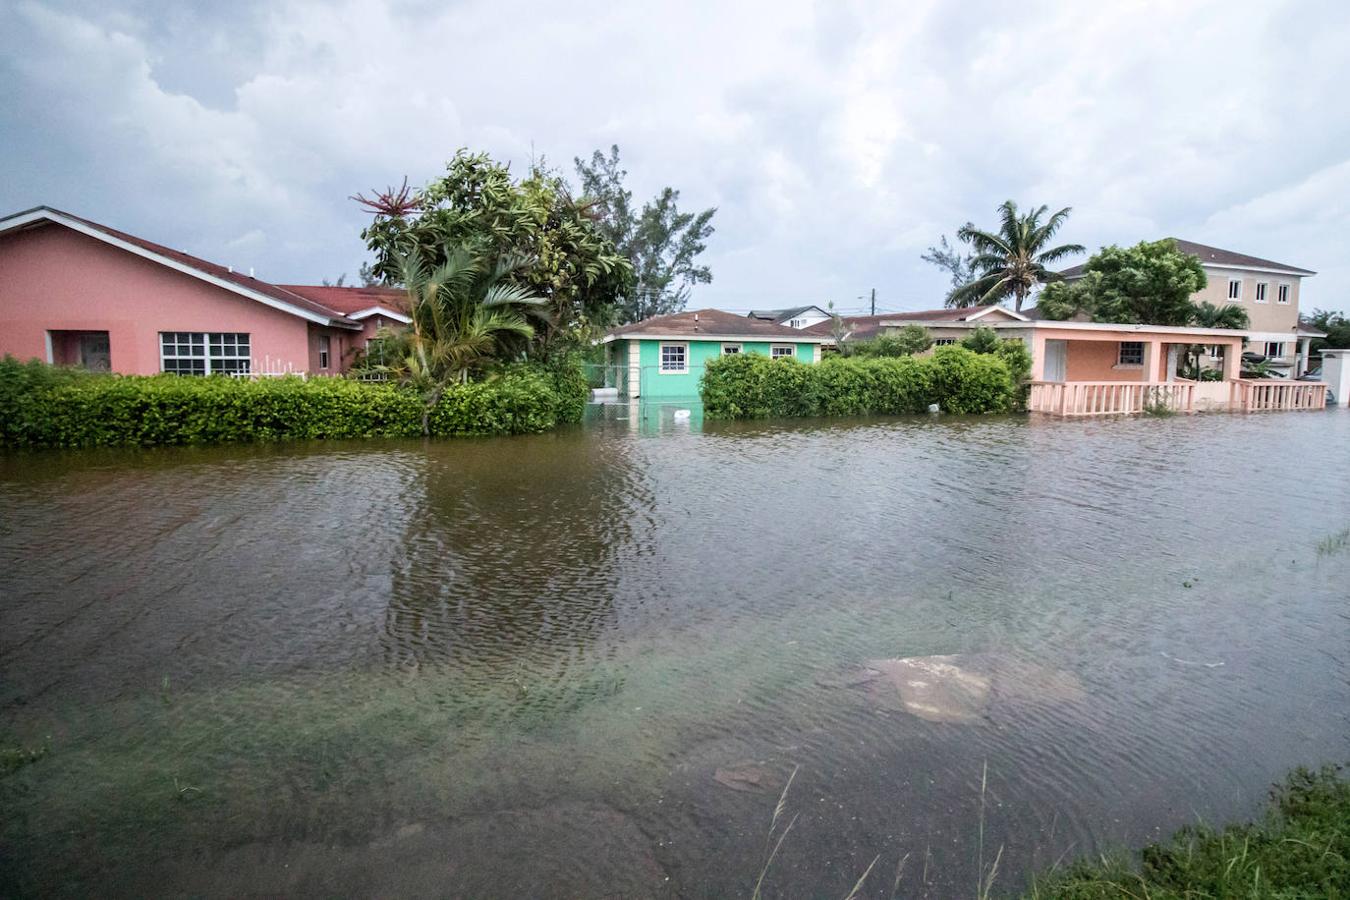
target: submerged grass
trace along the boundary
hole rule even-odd
[[[1350,525],[1340,531],[1324,538],[1317,545],[1317,553],[1319,557],[1332,555],[1350,549]]]
[[[1167,842],[1144,847],[1136,862],[1124,855],[1105,856],[1093,861],[1081,861],[1062,871],[1038,878],[1024,896],[1033,900],[1113,900],[1124,897],[1145,900],[1200,900],[1204,898],[1266,898],[1284,900],[1299,898],[1350,898],[1350,785],[1339,767],[1325,767],[1320,770],[1297,769],[1272,791],[1271,807],[1262,821],[1216,829],[1203,825],[1184,827]]]

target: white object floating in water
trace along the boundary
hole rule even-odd
[[[940,413],[940,407],[938,403],[933,403],[928,406],[928,413]]]
[[[677,421],[682,421],[690,419],[691,415],[691,410],[687,409],[678,409],[674,411],[673,417]]]

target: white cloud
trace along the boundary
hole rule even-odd
[[[1176,234],[1319,269],[1303,295],[1325,306],[1344,306],[1350,282],[1332,239],[1346,215],[1350,120],[1339,112],[1350,63],[1341,50],[1350,36],[1350,11],[1334,2],[1030,4],[846,3],[531,4],[285,0],[197,10],[126,0],[94,4],[32,0],[0,13],[0,72],[11,89],[0,96],[0,125],[15,177],[0,185],[0,206],[52,203],[271,277],[315,280],[354,270],[363,253],[358,234],[365,218],[346,195],[399,180],[426,181],[460,145],[486,150],[523,167],[534,151],[558,166],[617,141],[639,196],[673,184],[689,206],[719,206],[709,260],[717,280],[695,296],[699,303],[736,307],[802,300],[853,305],[873,285],[887,306],[927,306],[940,299],[946,278],[917,259],[925,246],[969,219],[988,222],[1004,198],[1076,208],[1064,238],[1092,245]]]

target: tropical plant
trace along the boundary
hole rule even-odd
[[[1050,214],[1047,206],[1042,206],[1020,215],[1015,201],[1007,200],[999,208],[1001,222],[997,232],[981,230],[969,223],[958,230],[958,238],[973,248],[969,264],[975,274],[971,280],[952,291],[945,302],[948,307],[963,307],[998,303],[1012,296],[1016,310],[1020,311],[1023,303],[1035,287],[1061,278],[1047,267],[1085,249],[1076,243],[1049,247],[1054,236],[1067,219],[1072,208],[1066,207]]]
[[[620,167],[618,145],[612,145],[608,156],[597,149],[589,162],[574,158],[583,198],[596,216],[597,228],[633,266],[634,279],[617,300],[616,320],[625,323],[684,310],[693,286],[712,282],[710,267],[696,263],[714,229],[710,223],[717,209],[709,208],[696,213],[678,210],[679,191],[667,186],[639,210],[633,207],[632,192],[623,185],[627,172]]]
[[[470,373],[491,363],[521,353],[535,333],[534,323],[547,321],[547,302],[529,287],[511,281],[509,277],[527,267],[527,261],[513,256],[493,262],[463,246],[437,254],[443,259],[431,268],[416,250],[396,258],[396,276],[406,293],[411,325],[400,335],[382,338],[386,361],[382,368],[399,381],[420,391],[426,407],[423,419],[424,433],[429,426],[428,417],[448,385],[468,382]]]
[[[404,187],[353,197],[376,217],[361,234],[375,260],[363,276],[398,284],[402,259],[414,254],[429,271],[444,264],[453,248],[468,248],[485,258],[526,260],[501,277],[545,301],[549,312],[547,324],[537,330],[533,343],[540,350],[568,349],[589,335],[594,324],[613,320],[615,304],[631,288],[632,265],[603,233],[592,205],[574,199],[565,180],[537,163],[522,180],[513,177],[508,166],[487,156],[460,150],[448,164],[446,174],[417,191]]]
[[[1239,306],[1233,305],[1217,306],[1206,301],[1194,305],[1190,324],[1200,327],[1226,329],[1246,329],[1249,325],[1249,317],[1247,311]]]

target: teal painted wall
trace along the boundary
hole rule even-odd
[[[639,391],[641,397],[651,400],[680,399],[697,400],[699,395],[699,382],[707,361],[720,357],[723,341],[691,340],[686,342],[689,348],[689,372],[681,374],[660,374],[659,369],[659,348],[662,341],[641,338],[638,342],[641,373]],[[797,360],[809,364],[814,361],[814,344],[785,341],[743,341],[742,352],[769,356],[772,343],[795,343]],[[612,347],[623,346],[617,353],[618,358],[627,360],[628,341],[614,341]]]

